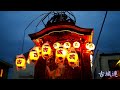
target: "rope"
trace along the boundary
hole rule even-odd
[[[40,15],[30,22],[24,30],[23,38],[22,47],[22,52],[23,54],[24,46],[24,42],[25,36],[25,32],[31,24],[41,16],[46,15],[44,14],[48,14],[49,13],[44,13]]]

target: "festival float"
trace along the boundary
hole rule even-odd
[[[16,60],[16,66],[17,70],[22,69],[24,70],[27,62],[36,64],[35,65],[34,70],[34,78],[37,79],[79,79],[83,80],[88,79],[92,79],[91,66],[92,63],[91,58],[93,55],[93,51],[95,47],[92,41],[93,35],[93,28],[83,28],[76,25],[76,19],[74,15],[70,12],[66,11],[56,11],[52,12],[51,13],[51,17],[47,22],[42,30],[40,30],[37,32],[29,34],[28,35],[30,38],[34,43],[34,44],[33,48],[28,51],[28,53],[27,58],[24,58],[24,54],[20,55],[17,55]],[[49,15],[46,15],[47,18],[50,14],[50,12]]]

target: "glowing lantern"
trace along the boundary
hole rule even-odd
[[[70,48],[71,46],[70,42],[65,42],[64,44],[64,48]]]
[[[53,46],[55,49],[59,48],[60,44],[60,43],[57,42],[53,44]]]
[[[78,55],[75,53],[69,53],[67,57],[68,61],[71,62],[76,62],[78,59]]]
[[[50,57],[52,53],[51,47],[50,46],[48,42],[47,42],[43,44],[42,47],[42,57],[45,59],[51,58]]]
[[[56,50],[56,56],[55,63],[64,63],[65,58],[67,54],[67,50],[61,46],[57,49]]]
[[[26,67],[26,62],[25,58],[23,54],[19,55],[17,55],[16,58],[16,66],[17,70],[21,69],[25,69]]]
[[[94,50],[95,49],[95,45],[92,43],[86,43],[86,48],[89,50]]]
[[[67,53],[66,49],[62,48],[60,48],[56,50],[56,57],[61,57],[65,58],[67,54]]]
[[[75,48],[71,48],[71,49],[68,54],[67,56],[68,64],[72,67],[74,67],[79,66],[79,62],[78,55],[74,49]]]
[[[76,41],[76,42],[73,43],[73,47],[75,48],[79,48],[80,47],[80,43]]]
[[[29,53],[29,59],[27,60],[36,61],[37,61],[41,55],[41,51],[40,47],[36,46],[32,48]]]

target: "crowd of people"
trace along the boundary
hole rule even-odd
[[[56,64],[54,61],[54,57],[49,60],[46,60],[42,58],[40,58],[36,64],[35,69],[35,73],[34,78],[37,79],[81,79],[81,72],[80,67],[74,67],[74,68],[68,65],[68,64],[67,60],[64,60],[64,63],[60,63]]]

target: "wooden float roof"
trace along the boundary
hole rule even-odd
[[[75,25],[65,24],[56,24],[58,25],[54,25],[52,26],[46,27],[43,29],[35,33],[29,34],[28,34],[31,39],[31,40],[36,39],[45,35],[45,34],[49,34],[51,32],[58,32],[63,30],[67,30],[78,33],[78,34],[91,35],[91,34],[93,30],[92,28],[82,28]]]

